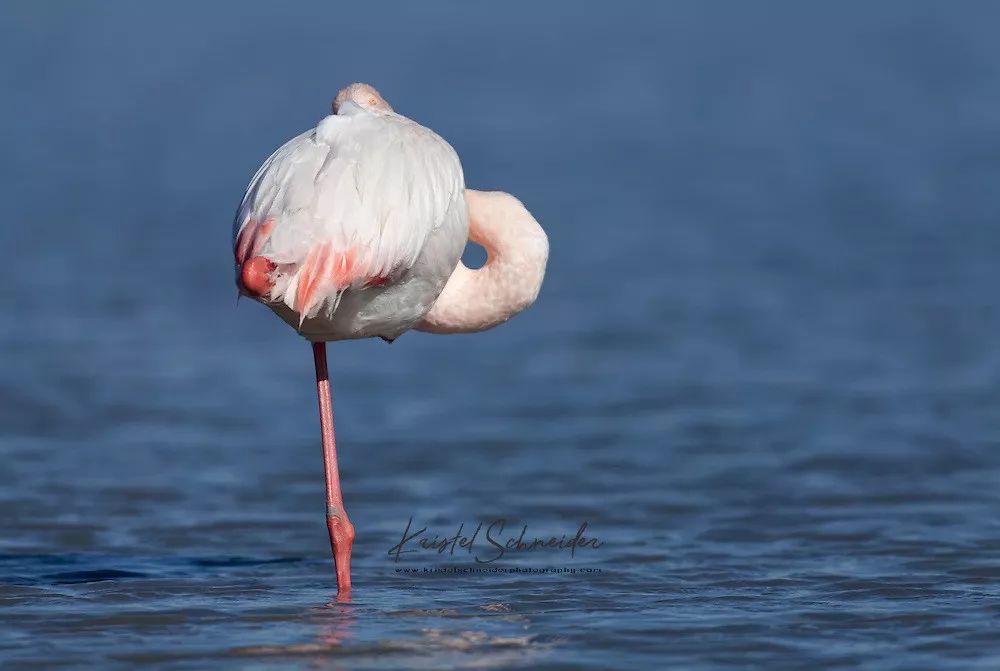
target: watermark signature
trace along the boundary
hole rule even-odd
[[[504,566],[451,566],[414,568],[404,567],[396,568],[395,573],[412,575],[445,574],[540,574],[585,574],[602,573],[602,568],[582,567],[505,567]]]
[[[415,530],[412,516],[408,521],[400,541],[387,552],[394,562],[399,562],[402,555],[422,551],[434,551],[440,555],[455,556],[456,552],[469,554],[478,564],[490,564],[499,560],[509,553],[521,553],[543,551],[568,551],[570,557],[575,557],[578,549],[599,549],[604,543],[595,536],[586,536],[587,522],[581,522],[574,535],[540,537],[528,535],[528,524],[523,524],[518,533],[505,535],[507,520],[502,518],[486,523],[481,521],[470,534],[465,532],[465,523],[460,524],[454,535],[431,534],[425,526]]]

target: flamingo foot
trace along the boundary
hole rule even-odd
[[[350,565],[353,543],[355,536],[355,529],[344,511],[337,511],[333,509],[328,509],[327,516],[327,524],[337,579],[338,593],[349,593],[351,589]]]

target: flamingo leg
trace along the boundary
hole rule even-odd
[[[344,594],[349,593],[351,588],[350,571],[350,560],[355,531],[344,508],[340,486],[332,410],[332,405],[325,342],[314,342],[313,347],[322,439],[326,488],[327,523],[336,573],[338,592]]]

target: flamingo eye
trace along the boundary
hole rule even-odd
[[[377,103],[377,99],[374,97],[370,97],[368,100],[368,104],[371,106],[375,106]]]

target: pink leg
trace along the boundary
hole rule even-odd
[[[350,571],[350,560],[355,531],[344,510],[340,487],[332,411],[332,404],[326,356],[326,343],[316,341],[313,346],[321,426],[326,485],[327,523],[337,578],[338,594],[348,594],[351,588]]]

